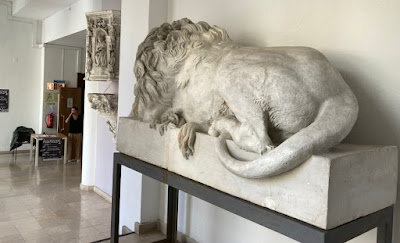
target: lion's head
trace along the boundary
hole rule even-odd
[[[179,72],[190,50],[203,48],[232,41],[225,30],[216,26],[211,27],[207,22],[199,22],[196,24],[184,17],[183,19],[175,21],[171,24],[165,23],[151,30],[143,42],[139,45],[136,57],[134,71],[137,81],[134,89],[135,101],[130,115],[145,122],[154,123],[158,123],[161,116],[165,111],[172,106],[173,90],[177,85],[172,85],[175,80],[175,75]]]

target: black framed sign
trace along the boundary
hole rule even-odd
[[[0,112],[8,112],[9,110],[9,90],[7,89],[0,89]]]
[[[61,151],[62,139],[58,138],[47,138],[43,140],[42,154],[43,160],[53,160],[60,159],[61,157]]]

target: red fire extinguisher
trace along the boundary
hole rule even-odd
[[[46,114],[45,121],[48,129],[49,128],[53,128],[54,115],[55,114],[51,113],[47,115]]]

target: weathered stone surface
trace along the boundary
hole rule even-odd
[[[179,129],[170,129],[161,137],[158,131],[149,128],[149,124],[142,123],[129,118],[120,118],[117,145],[117,150],[121,152],[166,169],[222,191],[303,221],[324,229],[330,229],[393,204],[396,198],[397,176],[397,148],[392,146],[375,146],[340,144],[331,149],[326,153],[315,155],[299,166],[281,175],[262,179],[248,179],[237,176],[231,173],[221,164],[215,151],[216,138],[198,132],[194,149],[196,153],[187,160],[182,157],[177,137]],[[229,140],[228,145],[231,154],[238,159],[256,159],[259,155],[240,150],[233,142]]]
[[[100,115],[104,117],[106,120],[110,131],[113,135],[114,142],[116,141],[117,131],[117,124],[118,102],[118,95],[114,94],[105,94],[93,93],[89,93],[88,95],[88,99],[91,104],[91,108],[99,111]]]
[[[87,23],[86,50],[85,80],[92,81],[118,81],[119,77],[119,60],[120,38],[120,28],[121,22],[120,11],[116,10],[108,10],[106,11],[102,11],[86,13]]]
[[[152,161],[151,163],[158,166],[163,168],[167,168],[165,157],[165,147],[167,136],[162,136],[157,132],[149,128],[148,124],[144,124],[140,122],[134,121],[131,119],[124,118],[120,118],[118,126],[117,145],[119,151],[124,151],[124,153],[142,160],[148,162]]]
[[[357,118],[358,112],[358,104],[355,96],[340,74],[322,53],[310,47],[249,47],[233,42],[225,29],[202,22],[194,23],[188,19],[182,19],[152,29],[138,48],[134,71],[137,81],[135,85],[135,100],[131,113],[136,119],[153,125],[160,124],[162,128],[170,122],[180,128],[179,147],[184,158],[194,155],[193,147],[196,139],[196,133],[203,133],[220,138],[216,150],[221,163],[233,173],[244,178],[264,178],[284,173],[299,165],[316,153],[327,150],[341,142],[351,130]],[[226,141],[230,137],[239,148],[264,155],[256,159],[244,162],[234,159],[226,148]]]

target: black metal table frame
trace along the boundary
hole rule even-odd
[[[119,239],[118,230],[119,226],[121,171],[122,165],[168,185],[167,239],[158,242],[175,243],[177,234],[178,194],[180,190],[226,210],[263,226],[300,242],[313,243],[333,243],[344,242],[356,237],[374,228],[378,227],[377,243],[392,243],[393,213],[393,206],[389,207],[329,230],[324,230],[309,224],[238,198],[205,185],[148,163],[121,153],[114,153],[112,209],[111,240],[112,243],[118,243]]]

